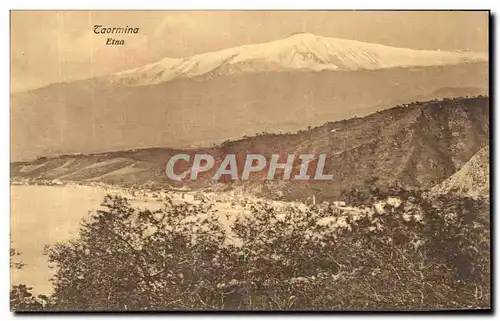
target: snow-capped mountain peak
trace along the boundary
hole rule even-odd
[[[371,70],[398,67],[417,67],[446,65],[488,60],[485,55],[476,53],[463,53],[399,48],[376,44],[337,38],[322,37],[309,33],[295,33],[285,38],[265,43],[245,45],[196,55],[182,59],[167,58],[155,63],[111,75],[111,81],[132,85],[146,85],[164,82],[177,78],[190,78],[205,75],[229,74],[294,70],[316,71],[327,70],[342,70],[346,71],[361,70]]]

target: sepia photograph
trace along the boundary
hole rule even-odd
[[[490,39],[491,15],[489,11],[226,10],[189,11],[141,10],[10,10],[10,310],[14,312],[242,311],[414,312],[421,311],[492,311],[490,147]]]

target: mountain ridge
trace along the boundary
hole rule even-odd
[[[59,84],[11,96],[11,159],[15,161],[32,159],[37,157],[71,153],[91,153],[104,151],[169,146],[177,148],[194,147],[211,145],[257,132],[288,132],[322,124],[326,121],[333,121],[366,115],[399,104],[445,97],[484,94],[488,93],[488,66],[484,63],[414,68],[394,68],[378,70],[302,72],[274,72],[215,76],[207,78],[179,78],[172,81],[146,86],[127,86],[90,81]],[[439,93],[442,88],[456,88],[445,92]]]
[[[490,154],[489,146],[485,146],[475,154],[455,173],[444,181],[432,188],[432,193],[443,194],[453,192],[464,196],[479,197],[489,199],[490,187],[490,183],[489,179],[490,173],[489,165],[490,161],[489,153]]]
[[[326,182],[303,181],[299,182],[277,180],[267,182],[257,177],[247,182],[217,183],[211,182],[209,177],[202,177],[197,181],[186,184],[192,188],[218,188],[250,191],[255,194],[287,199],[297,199],[315,194],[318,200],[324,199],[337,200],[342,193],[369,185],[382,187],[400,184],[414,188],[431,188],[452,175],[460,168],[481,148],[489,143],[489,100],[486,96],[477,98],[446,99],[399,106],[363,117],[327,123],[321,126],[291,134],[266,134],[229,141],[217,146],[190,150],[163,148],[101,153],[86,155],[70,155],[53,158],[43,158],[30,162],[12,163],[11,168],[12,177],[21,179],[78,181],[85,183],[100,182],[128,186],[142,186],[147,185],[159,187],[177,186],[175,182],[169,181],[164,172],[164,164],[171,154],[202,152],[220,156],[231,153],[242,155],[249,152],[269,155],[275,153],[327,153],[330,157],[325,165],[325,173],[334,173],[334,180]]]
[[[179,148],[208,146],[257,132],[290,132],[331,121],[366,115],[398,104],[447,97],[469,96],[488,93],[488,65],[483,58],[469,54],[396,48],[344,39],[320,37],[308,33],[293,35],[270,43],[247,45],[198,55],[182,60],[170,58],[116,75],[55,84],[30,91],[11,95],[11,156],[14,161],[33,159],[37,157],[71,153],[90,153],[104,151],[168,146]]]
[[[487,61],[487,55],[480,53],[465,53],[402,48],[339,38],[317,36],[310,33],[296,33],[287,37],[265,43],[251,44],[228,48],[217,51],[203,53],[183,58],[165,58],[157,62],[140,67],[118,72],[106,77],[109,81],[126,85],[149,85],[169,81],[178,78],[191,78],[206,75],[228,75],[249,72],[261,72],[293,70],[323,71],[321,70],[338,71],[373,70],[402,67],[404,68],[434,66]]]

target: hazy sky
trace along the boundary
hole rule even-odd
[[[331,11],[118,11],[11,11],[11,90],[15,92],[27,90],[53,83],[103,75],[157,61],[165,57],[181,57],[243,44],[263,42],[282,38],[296,32],[309,32],[317,35],[351,39],[394,46],[421,49],[488,51],[488,12],[408,12]],[[139,34],[115,35],[115,39],[125,39],[125,46],[106,46],[105,42],[109,35],[96,35],[92,32],[95,24],[111,27],[140,27]]]

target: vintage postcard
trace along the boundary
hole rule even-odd
[[[489,28],[489,11],[28,11],[12,10],[10,14],[11,120],[10,306],[12,311],[331,311],[423,311],[491,310]]]

